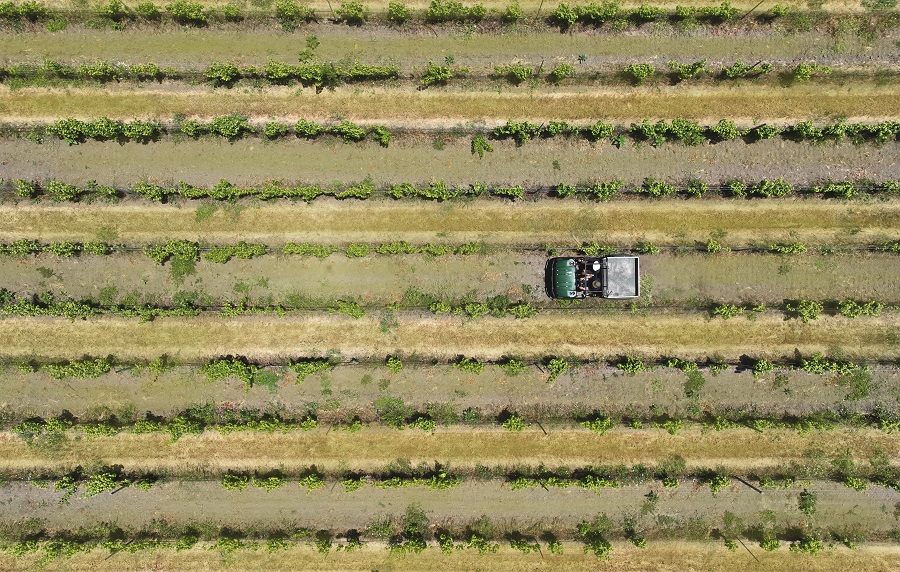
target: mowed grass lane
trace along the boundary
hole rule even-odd
[[[391,553],[384,543],[368,542],[360,550],[331,552],[326,558],[308,546],[292,547],[272,554],[262,550],[237,550],[224,559],[220,550],[209,550],[203,544],[186,551],[158,550],[150,556],[145,552],[129,553],[123,550],[111,558],[108,550],[100,549],[84,554],[76,554],[58,565],[50,564],[49,570],[63,569],[70,572],[115,572],[147,570],[149,558],[159,570],[178,570],[186,572],[209,572],[243,570],[266,570],[272,572],[294,572],[298,570],[315,570],[323,572],[344,572],[348,570],[379,570],[387,572],[417,572],[432,570],[468,572],[487,569],[498,572],[520,572],[525,569],[552,572],[635,572],[685,570],[701,570],[711,572],[733,572],[738,565],[743,572],[895,572],[900,564],[900,557],[894,544],[862,543],[853,551],[841,547],[823,552],[814,557],[782,549],[775,552],[753,551],[753,555],[729,552],[720,542],[652,541],[642,550],[624,541],[614,542],[614,552],[609,560],[600,560],[592,553],[585,553],[581,543],[564,543],[564,555],[538,554],[525,555],[504,543],[497,554],[485,556],[474,550],[455,552],[451,558],[433,547],[418,554],[405,554],[401,559]],[[16,557],[0,552],[0,566],[9,571],[32,571],[38,566],[39,555]]]
[[[186,436],[173,443],[166,433],[137,435],[125,432],[115,436],[67,441],[55,450],[31,446],[12,433],[0,433],[0,470],[19,471],[59,470],[93,463],[125,466],[128,470],[179,473],[212,471],[280,469],[297,473],[314,464],[321,471],[379,471],[398,458],[407,459],[413,464],[439,462],[460,469],[474,469],[476,465],[495,466],[577,466],[666,462],[674,453],[683,457],[689,468],[722,467],[726,471],[741,472],[778,467],[794,461],[810,461],[809,452],[815,450],[814,459],[825,460],[850,454],[857,459],[868,459],[881,452],[893,459],[900,453],[900,444],[894,436],[875,429],[836,429],[831,431],[799,433],[791,430],[732,429],[712,432],[690,427],[673,436],[660,429],[615,429],[601,436],[586,430],[557,430],[549,426],[547,434],[535,426],[515,434],[500,428],[440,427],[435,433],[375,427],[349,432],[322,427],[310,432],[267,433],[253,432],[229,433],[207,432],[199,436]]]
[[[235,90],[213,90],[203,87],[173,90],[169,87],[118,88],[24,89],[12,91],[5,87],[0,88],[0,115],[7,121],[48,121],[63,117],[92,118],[106,116],[117,119],[148,118],[169,118],[177,114],[193,117],[209,117],[236,112],[251,116],[329,120],[336,116],[351,120],[371,120],[390,126],[400,124],[416,125],[423,121],[448,124],[461,122],[560,119],[569,120],[604,119],[618,122],[639,121],[643,118],[673,118],[678,116],[714,123],[723,118],[759,122],[785,122],[845,116],[852,120],[859,118],[893,118],[900,115],[900,103],[894,86],[851,85],[828,88],[815,85],[802,84],[784,88],[751,86],[685,88],[672,86],[622,90],[587,88],[565,92],[554,90],[488,92],[417,91],[415,87],[359,89],[351,86],[317,94],[310,88],[298,93],[295,87],[271,88],[263,91]]]
[[[648,310],[629,314],[585,311],[570,314],[544,313],[523,321],[512,318],[482,318],[475,320],[421,313],[396,314],[395,323],[385,329],[379,315],[369,315],[357,320],[337,315],[248,316],[235,318],[203,317],[158,319],[148,324],[125,318],[100,318],[72,321],[62,318],[8,318],[0,321],[0,339],[5,340],[0,355],[13,359],[39,357],[59,359],[112,355],[124,360],[151,360],[165,354],[193,364],[222,355],[242,355],[254,360],[282,363],[290,358],[325,355],[332,352],[347,358],[382,357],[389,354],[427,356],[448,359],[461,355],[482,359],[498,359],[507,354],[539,359],[549,355],[601,358],[638,354],[652,356],[669,355],[699,360],[715,354],[734,361],[743,356],[777,358],[795,354],[829,353],[836,347],[852,359],[894,359],[900,355],[900,316],[894,313],[875,318],[824,317],[806,324],[779,314],[767,314],[752,320],[711,318],[704,312]]]
[[[724,201],[696,202],[675,200],[592,203],[545,201],[530,203],[487,201],[438,203],[316,200],[313,204],[260,204],[237,210],[224,210],[198,222],[195,210],[142,202],[117,205],[0,205],[0,241],[32,238],[47,241],[91,241],[105,236],[124,243],[180,239],[232,244],[240,240],[278,245],[288,241],[337,243],[394,241],[455,243],[478,241],[488,244],[541,246],[547,244],[576,246],[591,240],[625,244],[647,239],[662,244],[705,243],[712,234],[727,231],[724,241],[731,247],[750,244],[766,245],[773,241],[800,241],[808,244],[858,244],[900,237],[900,203],[895,201],[876,204],[848,204],[820,201]]]

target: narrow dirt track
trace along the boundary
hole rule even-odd
[[[808,244],[855,244],[900,237],[900,201],[868,205],[796,200],[757,202],[718,201],[694,202],[676,200],[597,203],[562,202],[508,203],[487,200],[459,203],[433,203],[317,200],[311,204],[266,204],[247,207],[234,213],[220,211],[199,223],[194,209],[152,204],[94,205],[0,205],[0,240],[31,238],[47,241],[90,241],[104,234],[126,243],[180,238],[232,244],[241,239],[276,245],[289,241],[330,242],[385,242],[404,240],[415,243],[434,242],[457,243],[469,241],[506,245],[576,245],[589,240],[625,243],[646,239],[661,243],[706,241],[712,233],[727,229],[727,243],[732,246],[798,240]]]
[[[430,434],[419,431],[370,427],[354,433],[323,428],[310,432],[220,434],[216,432],[184,437],[171,445],[167,434],[136,435],[128,433],[79,441],[70,440],[54,453],[30,446],[11,433],[0,433],[0,470],[18,471],[67,468],[94,463],[106,465],[121,464],[129,470],[167,471],[207,471],[217,475],[227,470],[273,470],[301,471],[312,465],[324,471],[380,470],[397,459],[408,459],[412,464],[441,462],[453,467],[536,465],[577,466],[663,462],[675,454],[683,456],[690,468],[722,467],[729,471],[742,472],[781,466],[791,461],[824,462],[849,452],[856,459],[869,459],[879,451],[894,459],[900,452],[900,442],[892,435],[876,430],[842,429],[801,434],[794,431],[735,429],[709,433],[689,428],[673,436],[662,430],[614,430],[601,437],[587,430],[552,430],[546,435],[535,426],[517,434],[500,429],[477,429],[451,426]]]

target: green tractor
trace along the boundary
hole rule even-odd
[[[581,299],[591,297],[597,297],[611,299],[621,299],[636,298],[640,296],[639,260],[636,256],[623,256],[591,257],[557,257],[549,259],[546,266],[546,286],[548,295],[552,298],[563,299]]]

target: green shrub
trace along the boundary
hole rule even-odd
[[[403,363],[401,359],[395,356],[388,356],[386,359],[385,365],[392,374],[397,374],[401,371],[403,367]]]
[[[314,122],[301,119],[295,124],[295,132],[298,137],[314,138],[321,134],[324,130],[322,126]]]
[[[752,371],[754,378],[759,378],[775,369],[775,366],[766,359],[758,359],[754,364]]]
[[[297,383],[301,383],[309,376],[331,369],[332,365],[327,359],[306,359],[293,362],[289,365],[290,369],[294,371],[297,375]]]
[[[812,62],[801,62],[793,71],[793,77],[796,82],[804,82],[810,80],[815,74],[830,75],[832,71],[830,67],[816,64]]]
[[[721,75],[728,79],[734,79],[746,77],[752,74],[759,75],[763,75],[768,73],[772,70],[772,65],[768,63],[758,63],[748,67],[742,60],[738,60],[731,66],[723,66],[721,70]]]
[[[802,539],[791,543],[789,550],[793,552],[802,552],[813,556],[824,550],[825,546],[823,542],[817,538],[804,536]]]
[[[290,128],[288,125],[275,121],[266,123],[263,132],[265,137],[271,140],[280,138],[284,136],[289,132]]]
[[[222,12],[224,17],[226,21],[231,22],[238,22],[243,21],[244,17],[242,9],[238,6],[230,4],[222,7]]]
[[[477,154],[479,158],[483,158],[486,152],[493,152],[493,147],[484,136],[479,134],[473,137],[471,145],[471,150],[472,154]]]
[[[453,22],[478,22],[482,20],[486,14],[486,8],[481,4],[476,4],[470,7],[466,7],[461,3],[454,0],[431,0],[425,15],[426,22],[436,23]]]
[[[144,1],[137,4],[135,8],[137,15],[144,19],[154,21],[159,20],[161,16],[159,8],[157,5],[150,1]]]
[[[806,252],[806,247],[803,243],[795,242],[793,243],[777,243],[769,245],[769,252],[777,254],[802,254]]]
[[[744,308],[740,306],[732,304],[721,304],[713,307],[713,315],[721,316],[723,319],[727,320],[744,314]]]
[[[398,25],[401,25],[407,22],[411,17],[409,8],[404,4],[397,2],[389,2],[388,9],[388,20]]]
[[[256,365],[252,364],[241,358],[228,357],[215,359],[210,361],[201,368],[201,372],[206,375],[209,381],[214,382],[223,380],[233,376],[242,382],[248,391],[252,386],[254,377],[260,369]]]
[[[175,21],[182,24],[197,26],[202,26],[207,24],[207,17],[203,10],[202,4],[185,0],[178,0],[165,6],[165,11],[172,16]]]
[[[292,31],[298,27],[301,23],[314,21],[316,19],[314,10],[307,6],[301,6],[292,0],[278,0],[275,4],[275,14],[281,25],[285,31]]]
[[[33,198],[37,196],[38,190],[33,182],[18,179],[13,182],[16,189],[16,193],[19,197],[28,198]]]
[[[235,81],[240,78],[240,72],[236,64],[229,62],[214,62],[204,71],[204,76],[216,86],[226,86],[230,85]]]
[[[662,16],[664,12],[662,8],[646,4],[642,4],[641,6],[632,12],[632,17],[641,22],[648,22],[657,20]]]
[[[707,69],[705,59],[689,64],[679,64],[678,62],[672,61],[668,62],[668,67],[674,72],[677,79],[681,81],[698,77]]]
[[[349,0],[341,3],[340,7],[335,12],[338,20],[349,25],[360,26],[368,20],[369,14],[369,10],[360,2],[356,0]]]
[[[496,67],[494,72],[497,76],[506,78],[510,82],[517,85],[525,81],[534,76],[535,72],[534,68],[525,64],[520,61],[515,63]]]
[[[331,310],[332,312],[346,315],[354,319],[361,319],[365,314],[365,312],[361,306],[355,301],[338,301],[338,305],[337,308]]]
[[[861,304],[853,300],[844,300],[838,304],[838,312],[845,317],[854,318],[861,316],[869,316],[876,317],[880,315],[884,307],[882,303],[875,301],[871,301]]]
[[[732,120],[725,119],[721,119],[716,125],[710,128],[710,131],[716,135],[722,141],[726,141],[736,139],[742,135],[742,133],[736,126]]]
[[[355,258],[364,257],[369,255],[371,250],[369,245],[364,243],[353,243],[345,247],[344,251],[345,255],[349,258]]]
[[[429,62],[423,77],[421,84],[426,87],[433,85],[445,85],[453,76],[452,70],[449,65],[441,66],[431,62]]]
[[[646,80],[652,77],[655,73],[655,69],[651,64],[645,63],[639,64],[630,64],[623,69],[623,73],[631,79],[636,84],[641,84]]]
[[[601,435],[604,434],[615,426],[615,422],[607,416],[600,416],[592,420],[581,421],[580,425],[592,431]]]
[[[283,248],[283,253],[288,254],[306,256],[313,256],[319,258],[324,258],[337,251],[336,247],[329,245],[323,245],[304,243],[288,243]]]
[[[375,126],[370,128],[369,132],[369,136],[378,143],[381,147],[388,147],[392,138],[392,135],[386,127],[382,126]]]
[[[645,365],[641,360],[630,356],[627,356],[624,360],[617,364],[617,368],[633,376],[646,370]]]
[[[71,361],[65,364],[50,364],[44,365],[41,369],[51,377],[58,380],[70,378],[78,378],[82,379],[95,378],[99,377],[109,372],[112,368],[112,362],[105,358],[95,358],[97,359],[75,360]]]
[[[558,26],[563,29],[566,29],[575,24],[578,18],[577,6],[573,7],[565,3],[561,3],[558,7],[551,11],[548,17],[548,21],[552,24]]]
[[[500,16],[501,21],[506,24],[512,24],[523,18],[523,12],[521,7],[518,2],[513,2],[504,9]]]
[[[180,131],[189,137],[196,138],[205,133],[207,128],[199,121],[191,119],[183,122],[180,127]]]
[[[471,358],[465,357],[455,363],[455,366],[462,371],[467,373],[480,374],[485,369],[485,364],[475,359]]]
[[[724,489],[731,485],[731,478],[727,475],[718,473],[711,476],[708,481],[708,484],[714,496]]]
[[[529,425],[518,415],[512,414],[502,423],[502,427],[506,430],[510,432],[520,432]]]
[[[211,120],[208,125],[208,129],[211,134],[222,136],[230,140],[234,140],[240,138],[246,133],[252,133],[253,131],[248,122],[248,117],[237,113],[234,113],[229,115],[216,117]]]
[[[342,138],[346,142],[355,142],[362,141],[366,136],[366,130],[346,120],[339,124],[331,127],[328,129],[329,133],[333,134]]]
[[[227,490],[231,490],[240,492],[246,489],[246,488],[250,482],[250,475],[229,473],[224,475],[221,481],[222,486]]]
[[[792,315],[800,319],[804,324],[818,319],[824,308],[822,304],[818,302],[810,300],[800,300],[795,303],[789,303],[785,304],[786,311]]]

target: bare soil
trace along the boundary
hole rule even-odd
[[[40,519],[48,528],[91,527],[104,523],[133,528],[151,527],[154,521],[164,521],[176,526],[194,523],[206,523],[242,530],[278,525],[330,530],[361,530],[383,514],[399,519],[409,505],[418,504],[428,515],[432,526],[459,526],[488,514],[499,530],[514,530],[568,532],[602,512],[620,527],[628,517],[635,518],[636,526],[650,541],[676,527],[692,526],[708,530],[723,526],[722,515],[728,511],[749,527],[774,520],[779,528],[799,527],[810,520],[797,509],[799,489],[768,490],[762,495],[738,482],[714,496],[704,484],[684,480],[676,490],[665,489],[658,483],[604,490],[598,494],[581,488],[510,490],[509,485],[496,481],[469,481],[446,491],[433,491],[423,487],[383,489],[368,486],[348,494],[340,484],[310,492],[292,482],[270,492],[251,486],[241,492],[225,490],[217,481],[164,483],[148,491],[129,489],[85,499],[76,497],[66,505],[57,504],[63,493],[19,483],[0,487],[0,524],[11,524],[24,519]],[[815,522],[817,527],[885,534],[897,526],[892,507],[900,501],[899,492],[879,487],[860,493],[837,483],[813,481],[803,487],[817,495]],[[654,511],[642,514],[650,489],[661,497]]]
[[[372,256],[357,260],[338,253],[323,259],[273,254],[248,260],[234,259],[222,265],[199,260],[192,275],[173,274],[171,265],[158,265],[141,252],[131,252],[102,257],[61,258],[47,253],[22,259],[0,256],[0,285],[23,296],[48,291],[78,299],[89,298],[108,304],[127,301],[168,305],[187,293],[196,294],[198,299],[221,303],[227,300],[246,299],[256,304],[283,303],[296,298],[330,304],[339,299],[353,298],[367,304],[383,306],[404,300],[410,291],[425,293],[447,301],[467,298],[481,300],[501,293],[513,300],[527,299],[542,304],[550,303],[544,288],[546,254],[512,250],[473,256]],[[658,305],[705,304],[711,302],[782,304],[786,300],[805,298],[819,300],[878,300],[886,304],[900,302],[900,293],[889,285],[900,282],[900,269],[895,256],[870,253],[839,256],[810,255],[789,257],[743,253],[717,255],[663,253],[642,256],[643,302]],[[596,306],[617,306],[614,301],[596,301]]]
[[[41,63],[45,60],[92,62],[98,59],[137,63],[152,62],[164,67],[203,69],[214,61],[232,61],[240,65],[264,65],[269,59],[294,62],[305,33],[315,34],[321,43],[315,51],[321,60],[336,61],[348,58],[365,62],[390,61],[406,69],[425,67],[429,61],[442,62],[446,56],[454,57],[454,66],[467,67],[529,61],[548,70],[561,61],[577,64],[576,54],[587,56],[582,68],[608,63],[651,62],[662,69],[671,58],[727,60],[730,66],[737,54],[745,60],[773,60],[812,59],[823,65],[851,65],[877,61],[890,62],[896,54],[894,43],[900,35],[897,30],[888,30],[875,39],[863,39],[852,33],[834,34],[819,30],[804,32],[725,30],[698,30],[686,33],[659,27],[657,31],[633,31],[619,35],[583,29],[574,34],[509,29],[499,33],[469,32],[453,28],[416,27],[405,30],[375,26],[362,29],[324,24],[308,26],[293,35],[268,28],[246,30],[213,28],[157,30],[151,29],[97,30],[74,24],[62,32],[0,35],[0,63],[6,65],[25,62]]]
[[[470,407],[478,408],[487,420],[507,410],[550,423],[556,414],[597,410],[609,415],[648,417],[652,412],[683,419],[695,404],[702,411],[732,410],[755,415],[805,415],[831,409],[868,412],[877,407],[889,412],[900,407],[900,372],[894,367],[872,367],[869,398],[854,402],[846,401],[850,389],[836,376],[779,371],[755,379],[750,372],[727,371],[714,376],[704,371],[704,384],[696,401],[685,396],[686,375],[678,371],[662,367],[632,376],[611,367],[581,366],[548,384],[548,374],[534,365],[513,378],[490,365],[481,374],[465,373],[450,365],[420,367],[407,363],[399,374],[391,374],[384,367],[344,365],[296,384],[296,375],[280,368],[273,368],[281,377],[275,388],[256,386],[248,390],[236,379],[211,383],[193,367],[182,366],[158,376],[147,372],[115,371],[93,380],[55,380],[42,373],[23,374],[13,367],[0,370],[0,411],[14,418],[51,417],[67,411],[83,419],[103,418],[111,413],[121,420],[146,413],[170,418],[196,404],[213,403],[222,408],[240,407],[303,414],[313,409],[322,423],[359,416],[375,420],[374,402],[383,395],[398,397],[415,411],[426,411],[430,405],[449,406],[457,416]]]
[[[823,180],[865,179],[900,180],[899,144],[888,144],[882,147],[827,144],[818,146],[779,140],[749,144],[739,141],[694,147],[671,144],[658,147],[628,145],[619,150],[610,145],[560,139],[531,142],[518,149],[512,141],[492,142],[495,150],[480,159],[471,153],[471,137],[449,133],[438,133],[432,138],[400,140],[386,149],[373,144],[345,144],[329,141],[311,143],[292,139],[269,144],[255,139],[231,143],[213,139],[162,142],[151,145],[92,142],[72,147],[61,141],[47,141],[38,147],[32,142],[0,139],[0,177],[7,179],[54,179],[77,184],[91,180],[128,187],[143,179],[163,184],[215,185],[223,178],[240,185],[254,185],[272,179],[324,184],[360,180],[369,176],[378,184],[442,181],[455,185],[467,185],[477,181],[494,184],[548,185],[620,179],[633,186],[650,177],[678,182],[693,176],[715,184],[733,179],[752,180],[781,177],[794,184],[816,184]]]

